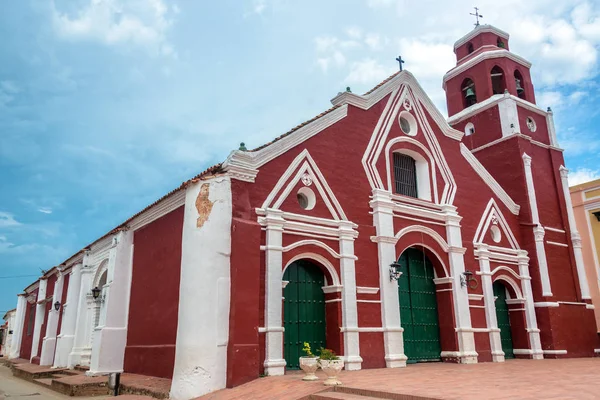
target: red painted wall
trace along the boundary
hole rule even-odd
[[[21,345],[20,352],[20,358],[25,359],[31,359],[31,354],[34,328],[35,326],[36,308],[36,304],[31,304],[28,302],[26,302],[26,308],[23,328]],[[38,292],[37,287],[35,290],[28,294],[28,295],[32,294],[37,296]],[[31,325],[29,329],[27,328]],[[28,335],[28,331],[30,332]]]
[[[134,248],[132,281],[127,339],[125,352],[124,371],[133,373],[168,378],[172,377],[173,371],[177,330],[183,220],[184,208],[183,206],[134,232]]]

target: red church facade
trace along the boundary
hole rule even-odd
[[[563,156],[556,140],[551,112],[536,107],[529,62],[509,51],[508,34],[489,25],[478,27],[455,44],[458,65],[444,76],[449,115],[448,120],[438,111],[411,73],[406,71],[395,74],[364,95],[342,92],[332,100],[332,108],[258,149],[233,151],[224,163],[212,167],[153,204],[55,269],[56,274],[31,286],[19,300],[16,323],[21,325],[20,356],[35,359],[57,335],[55,366],[89,365],[91,375],[123,371],[172,378],[171,398],[188,399],[217,389],[242,384],[263,374],[280,375],[297,364],[303,342],[332,349],[344,359],[346,369],[406,367],[407,363],[435,360],[460,363],[501,362],[513,357],[530,359],[595,356],[600,350],[581,252],[581,242],[574,223]],[[52,307],[36,310],[24,299],[39,290],[62,297],[61,323],[52,326]],[[32,318],[47,332],[43,342],[27,335],[26,323]],[[41,348],[32,354],[36,342]]]

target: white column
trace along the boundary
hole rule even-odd
[[[46,327],[45,337],[43,339],[42,349],[40,359],[40,365],[52,365],[56,347],[56,339],[60,309],[56,310],[54,306],[56,302],[62,303],[62,295],[64,279],[63,273],[59,270],[56,283],[55,282],[53,296],[51,302],[51,306]]]
[[[547,260],[544,242],[545,231],[540,223],[535,190],[532,172],[532,158],[525,153],[523,153],[523,160],[530,208],[534,234],[536,251],[542,287],[542,296],[552,296],[551,286],[549,277]]]
[[[81,270],[81,277],[80,288],[78,298],[78,303],[73,305],[77,308],[77,316],[73,346],[68,358],[68,367],[87,364],[89,355],[87,349],[88,343],[88,334],[91,328],[93,314],[91,311],[91,303],[90,296],[94,270],[89,263],[89,251],[83,256],[83,264]]]
[[[43,334],[41,330],[45,317],[46,300],[47,279],[43,278],[45,279],[40,279],[37,298],[36,311],[35,321],[33,335],[31,355],[30,361],[31,360],[38,355],[39,342],[41,339]]]
[[[19,358],[22,339],[23,334],[24,330],[24,324],[25,314],[27,306],[26,294],[19,294],[18,297],[16,314],[11,346],[11,352],[9,356],[10,359]]]
[[[397,261],[395,246],[396,242],[393,221],[393,203],[391,199],[391,193],[380,189],[374,189],[370,204],[373,210],[373,223],[376,229],[376,240],[378,248],[379,274],[381,297],[381,314],[384,337],[384,345],[386,368],[405,367],[407,358],[404,352],[403,330],[401,326],[398,290],[398,282],[390,279],[390,264]]]
[[[283,356],[283,344],[284,330],[282,320],[282,274],[283,270],[282,259],[282,242],[283,226],[284,222],[281,211],[268,209],[265,217],[266,229],[266,247],[265,302],[265,359],[264,364],[265,374],[271,376],[284,375],[286,362]]]
[[[487,245],[481,244],[476,252],[479,258],[480,272],[484,299],[486,320],[489,331],[490,345],[493,362],[505,362],[505,354],[502,350],[500,331],[498,327],[497,320],[495,302],[495,297],[493,291],[492,277],[489,258],[489,250]]]
[[[469,305],[468,292],[467,288],[461,286],[461,277],[465,271],[464,258],[465,249],[462,244],[462,239],[460,223],[462,219],[456,211],[456,207],[449,205],[443,205],[442,209],[445,214],[447,242],[449,246],[448,255],[452,280],[452,290],[454,306],[456,329],[459,347],[459,355],[461,362],[466,364],[477,363],[478,354],[475,347],[474,336],[471,320]]]
[[[182,238],[181,270],[175,360],[170,396],[171,400],[186,400],[199,397],[209,392],[225,388],[227,373],[227,350],[229,335],[230,289],[232,204],[231,183],[228,176],[219,176],[209,180],[202,180],[187,187],[186,194]],[[208,212],[200,218],[199,212]],[[203,206],[209,202],[213,208]]]
[[[561,165],[560,170],[561,180],[567,211],[568,219],[576,265],[577,272],[582,300],[591,300],[582,252],[581,238],[576,226],[572,204],[568,184],[568,169]]]
[[[532,351],[532,357],[535,359],[543,359],[543,354],[540,336],[540,331],[538,327],[531,284],[531,278],[529,272],[529,259],[526,251],[521,251],[518,257],[519,268],[519,272],[521,280],[521,287],[525,302],[524,306],[525,310],[526,323],[527,327],[526,327],[529,337],[530,346]]]
[[[353,228],[353,223],[346,221],[341,221],[339,232],[340,237],[339,242],[341,259],[340,263],[342,291],[342,323],[345,328],[343,333],[344,337],[344,348],[345,370],[360,370],[363,359],[360,356],[358,324],[355,264],[356,257],[354,253],[354,240],[357,236],[357,232]]]
[[[122,231],[113,237],[113,243],[109,253],[107,276],[107,282],[103,289],[103,301],[99,323],[95,330],[93,337],[92,351],[90,369],[88,375],[101,375],[123,371],[124,357],[127,335],[127,328],[132,271],[133,243],[133,232]]]
[[[68,366],[68,357],[73,348],[77,318],[81,281],[81,264],[76,264],[71,268],[67,293],[67,298],[61,309],[63,314],[62,318],[61,331],[57,338],[56,354],[53,366],[57,368]]]

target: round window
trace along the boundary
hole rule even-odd
[[[307,187],[303,187],[297,191],[297,201],[301,208],[307,210],[311,210],[315,207],[316,203],[316,198],[315,194],[312,189]]]
[[[527,126],[528,128],[531,132],[535,132],[537,128],[536,124],[532,117],[528,117],[526,121]]]
[[[490,229],[492,239],[495,243],[499,243],[501,241],[502,237],[502,235],[500,229],[499,230],[498,226],[493,225]]]
[[[410,136],[417,136],[417,125],[416,120],[412,114],[407,111],[402,111],[398,117],[398,121],[402,132]]]

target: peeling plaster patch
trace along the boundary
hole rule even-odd
[[[197,219],[197,227],[201,228],[208,219],[212,210],[214,203],[209,200],[209,191],[210,189],[209,184],[204,183],[201,187],[195,204],[199,215]]]

